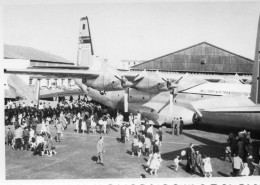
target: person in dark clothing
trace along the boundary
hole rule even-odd
[[[194,172],[193,169],[195,168],[193,168],[195,161],[194,159],[195,151],[193,148],[193,144],[191,143],[189,148],[187,150],[187,163],[185,169],[188,173],[192,173]]]
[[[202,158],[200,153],[198,152],[200,151],[196,151],[195,158],[195,163],[194,171],[195,173],[197,167],[200,172],[203,177],[204,175],[204,174],[201,167],[202,165]]]
[[[6,144],[11,146],[12,145],[12,141],[14,137],[13,133],[10,129],[9,127],[6,135],[7,142],[8,143]]]
[[[182,119],[182,117],[180,117],[180,135],[182,135],[184,123]]]
[[[111,120],[109,113],[107,116],[107,135],[110,131],[110,129],[112,125],[112,118]]]
[[[159,146],[161,146],[162,142],[162,131],[160,126],[159,128],[158,134],[159,136]]]
[[[125,128],[126,130],[124,123],[121,127],[121,131],[120,129],[121,133],[121,142],[124,143],[125,143],[125,136],[126,132]]]
[[[246,161],[248,165],[248,167],[250,171],[250,172],[249,176],[253,175],[254,170],[254,166],[253,163],[255,162],[251,155],[247,158],[247,160]]]
[[[237,145],[238,147],[238,154],[240,158],[244,161],[244,143],[242,138],[239,138],[238,141]]]
[[[238,149],[237,144],[237,137],[235,138],[231,137],[233,138],[229,138],[229,141],[230,145],[229,143],[231,150],[231,156],[234,157],[234,154],[237,153]]]
[[[29,150],[29,132],[28,127],[25,127],[23,133],[23,139],[24,141],[23,150]]]
[[[89,116],[86,120],[87,130],[87,134],[89,134],[91,126],[91,121]]]
[[[158,147],[159,141],[155,141],[154,143],[153,141],[153,153],[158,153],[159,151],[159,145]]]

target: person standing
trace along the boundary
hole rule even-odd
[[[11,147],[13,138],[13,133],[10,129],[10,127],[8,127],[8,130],[6,135],[7,139],[7,145],[10,145]]]
[[[212,178],[212,170],[213,172],[212,167],[210,160],[210,157],[206,156],[204,160],[203,158],[204,166],[205,176],[206,178],[208,174],[210,178],[211,176]]]
[[[101,136],[97,144],[97,153],[98,155],[97,164],[100,164],[104,166],[103,157],[103,153],[105,152],[104,147],[104,138]]]
[[[175,131],[176,123],[176,119],[175,116],[172,122],[172,135],[175,135]]]
[[[90,117],[87,117],[86,122],[87,130],[87,134],[89,134],[91,126],[91,122]]]
[[[179,118],[176,118],[176,135],[179,136],[180,134],[180,125]]]
[[[28,127],[25,127],[23,133],[24,146],[23,147],[24,150],[29,150],[29,132]]]
[[[248,156],[248,157],[246,161],[248,165],[250,172],[249,176],[251,176],[253,174],[254,170],[254,164],[253,166],[254,158],[253,160],[252,155]]]
[[[182,135],[184,123],[182,119],[182,117],[180,117],[180,135]]]
[[[195,167],[195,171],[197,167],[198,168],[202,176],[204,176],[204,174],[201,167],[202,165],[202,159],[201,155],[197,149],[196,154]]]
[[[62,128],[63,127],[60,121],[58,121],[56,126],[57,140],[55,141],[60,142],[61,142],[61,138]]]
[[[159,136],[159,146],[163,145],[162,144],[162,131],[160,126],[159,128],[158,134]]]
[[[146,135],[144,144],[145,146],[145,156],[149,156],[152,152],[151,149],[152,143],[151,145],[151,141]]]
[[[243,168],[243,162],[239,155],[234,154],[234,157],[232,167],[233,165],[233,170],[234,176],[239,176],[239,173],[242,166]]]
[[[23,132],[21,127],[19,126],[18,125],[14,133],[15,137],[14,136],[15,140],[15,148],[14,146],[15,150],[18,149],[20,150],[22,146],[22,142]]]
[[[112,126],[112,118],[111,120],[109,113],[107,116],[107,134],[109,134],[111,126]]]
[[[126,129],[124,123],[121,127],[120,132],[121,130],[121,142],[124,143],[125,143],[125,141]]]
[[[195,150],[193,148],[193,144],[191,143],[189,148],[187,150],[187,163],[185,169],[189,174],[191,171],[192,164],[193,158],[194,153],[195,155]]]
[[[179,163],[183,160],[178,158],[181,157],[177,155],[173,162],[173,166],[175,171],[177,172],[178,171]]]
[[[36,133],[38,121],[35,116],[33,116],[32,123],[32,128],[34,131]],[[32,116],[31,115],[31,117],[32,117]]]

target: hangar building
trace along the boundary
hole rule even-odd
[[[149,71],[150,70],[168,71],[181,72],[202,73],[217,74],[230,74],[251,75],[253,67],[253,60],[249,59],[226,50],[208,43],[207,42],[203,42],[184,49],[153,59],[134,66],[130,69],[136,71],[145,69]]]
[[[20,46],[14,45],[4,44],[4,65],[3,63],[4,68],[24,68],[34,66],[50,66],[69,65],[73,65],[75,64],[61,57],[30,47]],[[18,75],[26,84],[30,85],[34,84],[35,81],[38,80],[40,81],[40,86],[46,86],[50,87],[52,83],[56,86],[59,86],[64,85],[65,87],[69,87],[70,85],[74,85],[74,81],[70,79],[60,79],[52,78],[38,77],[31,75]],[[6,84],[7,75],[5,75],[5,82]]]

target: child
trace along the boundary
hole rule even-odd
[[[36,146],[36,141],[34,137],[33,137],[30,143],[30,150],[33,151],[35,150]]]
[[[208,174],[210,178],[211,176],[212,178],[212,166],[210,161],[210,157],[205,156],[207,157],[204,159],[203,158],[204,166],[205,176],[206,178]]]
[[[46,150],[46,153],[50,158],[53,154],[56,155],[56,151],[54,151],[55,147],[53,145],[53,141],[50,135],[51,134],[47,134],[47,142],[46,147],[44,152],[44,154]]]
[[[138,139],[137,136],[134,136],[134,138],[132,144],[132,156],[136,155],[134,154],[137,153],[138,153],[139,145]]]
[[[177,173],[178,169],[180,160],[181,161],[183,160],[178,158],[181,156],[176,156],[176,157],[173,162],[174,162],[173,165],[175,169],[174,169]]]
[[[139,138],[138,146],[139,144],[138,157],[140,157],[142,153],[142,148],[143,144],[141,140]]]
[[[242,176],[249,176],[250,172],[250,168],[249,170],[248,165],[247,163],[244,163],[244,168],[242,168],[241,175]]]
[[[150,163],[149,168],[147,168],[146,167],[146,171],[150,168],[151,169],[150,174],[153,175],[151,174],[157,175],[157,172],[160,166],[160,164],[162,161],[161,156],[159,152],[155,152],[157,153],[154,153],[152,159]]]

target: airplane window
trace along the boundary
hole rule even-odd
[[[143,99],[145,99],[144,96]]]
[[[129,97],[132,98],[132,96]]]

